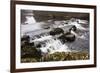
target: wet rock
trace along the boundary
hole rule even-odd
[[[74,24],[69,30],[69,31],[73,30],[71,31],[76,31],[77,29],[77,28]]]
[[[50,35],[55,35],[55,32],[54,31],[50,31]]]
[[[25,45],[29,45],[30,37],[28,35],[24,35],[21,39],[21,47],[24,47]]]
[[[59,28],[54,28],[51,32],[50,30],[50,35],[55,35],[59,34],[64,33],[63,29]]]
[[[39,44],[36,45],[36,48],[40,48],[41,46],[40,42]]]
[[[75,36],[76,35],[72,34],[67,33],[67,34],[62,35],[58,38],[64,43],[69,42],[71,42],[75,41]]]
[[[37,49],[35,48],[37,47],[27,46],[23,46],[25,47],[21,48],[21,57],[24,58],[39,58],[43,55],[41,55],[41,51]]]
[[[65,35],[67,41],[72,42],[75,40],[75,35],[71,34],[69,35]]]
[[[21,39],[21,41],[25,41],[23,40],[28,41],[30,40],[30,38],[28,35],[24,35]]]
[[[29,46],[34,46],[34,42],[30,43],[29,42]]]

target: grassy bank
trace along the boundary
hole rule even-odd
[[[88,53],[84,51],[85,52],[56,52],[52,54],[47,54],[43,56],[39,57],[33,57],[35,56],[31,57],[33,56],[30,57],[26,56],[28,57],[21,58],[21,62],[23,63],[32,62],[43,62],[56,61],[64,61],[77,60],[85,60],[89,59],[89,54]]]

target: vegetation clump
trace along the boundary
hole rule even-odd
[[[51,54],[47,53],[49,54],[42,54],[41,51],[36,49],[35,47],[26,46],[22,48],[21,49],[21,61],[22,63],[33,62],[43,62],[56,61],[64,61],[77,60],[85,60],[89,59],[89,55],[88,52],[82,51],[84,52],[56,52]]]

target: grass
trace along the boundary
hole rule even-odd
[[[85,60],[89,59],[89,55],[88,52],[82,51],[84,52],[56,52],[52,54],[47,54],[39,58],[33,57],[35,56],[31,57],[27,57],[21,58],[21,62],[23,63],[32,62],[43,62],[56,61],[65,61],[78,60]]]

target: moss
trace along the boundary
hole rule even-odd
[[[40,59],[42,55],[41,56],[41,51],[36,49],[35,47],[27,46],[23,46],[25,47],[21,48],[21,58],[34,58],[38,60]]]
[[[75,52],[57,52],[50,54],[49,53],[44,55],[43,56],[41,51],[36,49],[36,47],[28,45],[23,46],[25,47],[21,47],[21,61],[22,63],[33,62],[43,62],[56,61],[63,61],[76,60],[85,60],[89,59],[89,53],[87,51]]]

